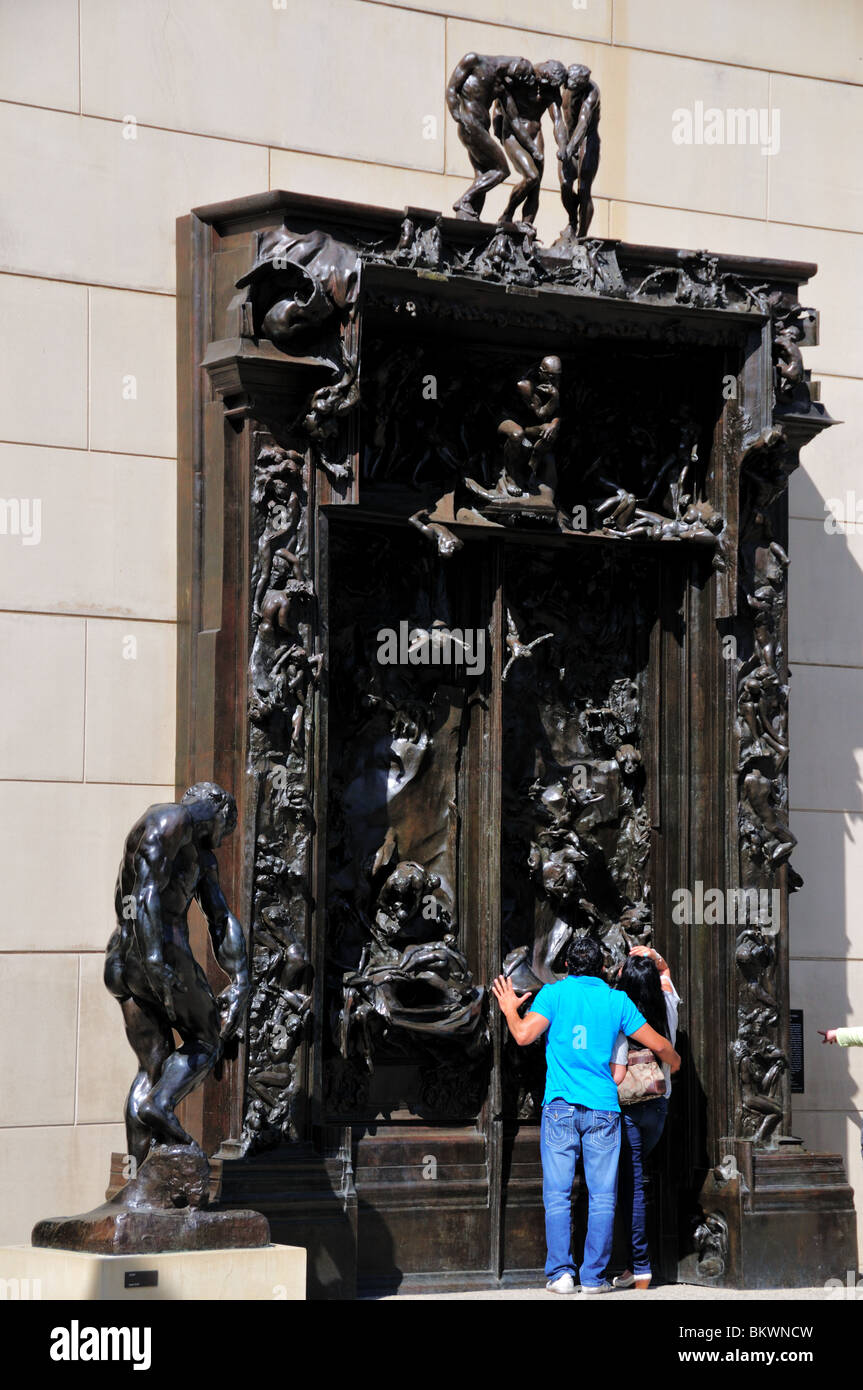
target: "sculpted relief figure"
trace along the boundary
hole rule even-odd
[[[283,226],[269,230],[261,237],[255,265],[237,281],[237,288],[248,288],[256,333],[284,352],[307,350],[315,342],[334,319],[345,317],[356,301],[359,285],[359,259],[355,250],[319,230],[296,233]]]
[[[774,353],[776,394],[781,399],[790,399],[799,387],[806,388],[806,378],[802,354],[799,345],[803,337],[803,331],[800,323],[793,321],[780,323],[774,335],[773,346]]]
[[[741,1084],[743,1135],[754,1139],[759,1146],[773,1147],[775,1143],[774,1134],[782,1119],[783,1105],[777,1094],[783,1072],[787,1070],[787,1060],[783,1052],[765,1035],[759,1032],[756,1026],[747,1022],[740,1027],[738,1039],[731,1044],[731,1054],[737,1065]]]
[[[128,1151],[141,1164],[153,1143],[192,1145],[193,1141],[176,1117],[175,1107],[215,1067],[243,1020],[249,993],[249,974],[246,946],[241,925],[228,908],[220,886],[215,851],[237,825],[235,798],[214,783],[204,782],[189,788],[179,804],[154,804],[137,820],[126,840],[116,887],[117,926],[106,949],[105,984],[120,1003],[128,1038],[140,1065],[128,1097],[125,1113]],[[216,959],[231,981],[217,999],[189,944],[187,912],[194,897],[207,921]],[[173,1030],[180,1034],[182,1046],[176,1047]]]
[[[278,555],[288,563],[295,579],[303,579],[302,566],[294,551],[301,519],[302,508],[299,494],[303,480],[303,458],[295,451],[273,447],[261,451],[256,464],[253,502],[258,506],[267,508],[266,520],[258,545],[259,579],[255,590],[254,611],[260,615],[262,602],[270,586],[274,556]]]
[[[316,461],[334,481],[343,482],[349,475],[349,468],[340,456],[339,429],[359,404],[357,357],[346,333],[355,312],[359,290],[361,261],[355,247],[342,243],[320,229],[296,233],[284,225],[268,230],[260,237],[257,256],[253,267],[235,283],[237,288],[246,290],[252,337],[270,341],[281,353],[316,356],[322,368],[328,368],[331,380],[311,393],[306,406],[304,428],[313,441]]]

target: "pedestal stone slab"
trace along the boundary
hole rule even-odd
[[[7,1299],[67,1301],[215,1300],[248,1301],[300,1301],[306,1298],[306,1250],[295,1246],[269,1245],[256,1249],[229,1249],[170,1253],[106,1255],[23,1246],[0,1247],[0,1296]]]
[[[155,1145],[135,1176],[102,1205],[88,1212],[67,1217],[46,1218],[38,1222],[31,1233],[33,1246],[114,1256],[148,1252],[182,1252],[264,1247],[270,1243],[268,1220],[258,1212],[208,1206],[212,1178],[208,1160],[197,1145]]]
[[[173,1212],[124,1210],[109,1202],[92,1211],[78,1216],[43,1219],[33,1229],[33,1244],[38,1247],[116,1255],[124,1255],[147,1249],[160,1252],[186,1252],[265,1247],[269,1237],[267,1220],[257,1213],[244,1211],[196,1209]]]

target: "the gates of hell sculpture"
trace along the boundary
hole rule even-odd
[[[235,792],[241,813],[230,887],[252,929],[253,997],[243,1051],[185,1119],[223,1160],[223,1200],[265,1211],[276,1239],[309,1245],[313,1293],[330,1298],[397,1281],[433,1287],[535,1277],[544,1260],[538,1127],[543,1045],[518,1051],[489,1007],[488,984],[504,968],[525,990],[557,977],[567,940],[586,931],[600,940],[610,978],[632,943],[656,941],[680,985],[682,1066],[653,1195],[665,1277],[748,1286],[819,1282],[827,1257],[854,1260],[853,1205],[838,1157],[807,1154],[791,1132],[788,1068],[787,894],[800,883],[789,861],[785,486],[803,444],[830,422],[803,369],[799,345],[815,341],[816,319],[797,299],[814,266],[569,238],[546,252],[523,227],[272,193],[202,209],[180,222],[181,622],[178,787],[211,776]],[[679,912],[683,891],[700,895],[701,912]]]

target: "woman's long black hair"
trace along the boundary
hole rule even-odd
[[[624,964],[616,987],[624,991],[651,1027],[663,1037],[669,1037],[665,1001],[659,972],[654,961],[648,956],[629,956]]]

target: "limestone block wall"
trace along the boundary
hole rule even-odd
[[[825,530],[825,502],[841,498],[837,515],[854,522],[863,403],[863,163],[863,11],[855,0],[814,8],[803,0],[726,0],[712,7],[681,0],[186,0],[0,0],[0,500],[0,1076],[0,1242],[25,1240],[36,1217],[93,1206],[105,1188],[109,1150],[124,1147],[120,1115],[132,1068],[118,1010],[101,985],[101,955],[112,924],[113,883],[124,832],[147,803],[173,796],[175,560],[174,220],[195,205],[278,187],[385,204],[448,208],[467,183],[468,161],[444,110],[446,75],[468,49],[589,63],[602,89],[602,153],[594,231],[625,240],[813,260],[822,268],[805,295],[822,310],[822,345],[807,354],[833,415],[847,422],[811,445],[791,486],[792,817],[805,889],[792,900],[792,1004],[805,1009],[807,1090],[795,1103],[795,1127],[808,1144],[845,1153],[852,1181],[863,1199],[858,1109],[863,1103],[863,1054],[819,1047],[815,1028],[863,1020],[863,928],[854,909],[863,880],[863,535]],[[675,143],[681,109],[697,124],[699,109],[764,111],[763,133],[751,143]],[[551,150],[538,227],[550,241],[563,223]],[[498,189],[486,205],[492,217],[506,196]]]

